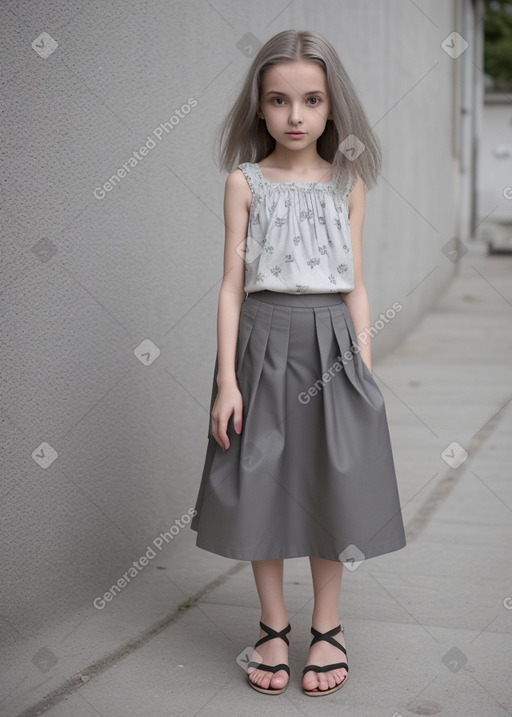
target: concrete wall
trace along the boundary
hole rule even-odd
[[[453,277],[455,266],[440,249],[459,231],[458,64],[471,62],[471,49],[455,60],[440,45],[454,29],[455,7],[470,13],[470,3],[331,0],[287,3],[241,1],[191,2],[30,3],[11,0],[3,3],[2,44],[3,211],[2,288],[3,395],[2,400],[2,583],[0,611],[5,646],[79,609],[92,610],[92,599],[113,584],[148,544],[194,504],[204,457],[215,346],[215,314],[222,269],[224,181],[212,153],[214,131],[233,99],[250,58],[239,48],[248,33],[262,43],[283,28],[315,29],[335,44],[382,142],[385,160],[379,187],[368,195],[364,235],[366,276],[374,318],[398,300],[404,308],[373,342],[376,358],[397,344]],[[131,158],[133,165],[114,190],[97,199],[94,192]],[[159,127],[173,117],[176,124],[135,161],[133,157]],[[195,548],[192,531],[181,531],[199,566],[208,564],[212,556]]]

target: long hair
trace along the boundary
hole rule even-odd
[[[382,162],[382,155],[379,140],[371,127],[351,81],[334,47],[318,32],[288,30],[276,34],[263,45],[253,60],[237,99],[220,126],[217,134],[221,170],[232,172],[241,162],[259,162],[272,152],[276,143],[268,131],[264,120],[256,116],[261,94],[262,76],[264,72],[278,63],[302,60],[316,63],[324,70],[330,99],[333,119],[328,120],[324,131],[317,141],[317,151],[322,158],[333,165],[333,184],[336,191],[342,192],[352,187],[357,175],[362,177],[367,190],[376,185]]]

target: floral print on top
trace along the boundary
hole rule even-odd
[[[342,195],[336,193],[332,182],[271,182],[265,178],[258,164],[246,162],[238,165],[245,177],[252,192],[252,196],[245,250],[245,277],[244,290],[248,293],[265,290],[297,294],[309,293],[348,292],[354,288],[354,272],[347,198],[354,185],[355,179]]]

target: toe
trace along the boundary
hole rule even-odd
[[[347,674],[346,670],[342,669],[342,670],[337,671],[336,676],[336,681],[338,684],[344,681],[347,675]]]
[[[303,685],[304,689],[309,690],[313,690],[317,689],[319,685],[319,681],[317,673],[313,671],[309,671],[305,673],[303,680]]]
[[[264,689],[268,689],[270,685],[271,681],[271,677],[269,673],[267,672],[263,672],[262,675],[259,685],[261,687]]]
[[[322,691],[328,690],[330,686],[329,683],[329,678],[328,673],[320,673],[319,678],[319,689]]]
[[[256,669],[249,673],[249,679],[255,684],[263,689],[269,689],[270,687],[274,689],[281,689],[287,684],[288,676],[284,671],[280,671],[273,675],[269,672]]]
[[[251,667],[247,669],[247,673],[250,680],[253,681],[255,680],[255,677],[258,671],[255,667],[251,666]]]
[[[324,673],[325,680],[321,681],[320,689],[331,689],[342,683],[344,681],[346,673],[343,671],[335,670]]]
[[[281,670],[274,675],[272,679],[272,687],[280,689],[286,685],[288,680],[288,676],[285,671]]]
[[[260,670],[256,668],[255,668],[250,672],[249,676],[249,680],[250,679],[252,683],[258,686],[262,686],[262,682],[264,677],[264,673]]]

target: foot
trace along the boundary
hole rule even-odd
[[[318,673],[310,670],[304,674],[302,683],[305,690],[312,691],[316,689],[322,691],[331,689],[342,683],[346,679],[348,672],[344,667],[339,669]],[[340,662],[347,661],[343,652],[326,641],[320,640],[310,647],[307,659],[306,665],[315,665],[322,666]],[[343,632],[339,632],[333,639],[344,647],[346,647],[344,639]],[[320,630],[324,632],[327,630]]]
[[[288,647],[282,638],[273,638],[255,648],[255,652],[250,659],[269,665],[277,665],[281,663],[288,664]],[[268,671],[258,669],[254,667],[249,667],[247,673],[250,681],[263,689],[281,689],[287,685],[289,677],[286,671],[280,670],[274,674]],[[268,634],[260,628],[260,639]],[[273,628],[277,630],[281,628]]]

